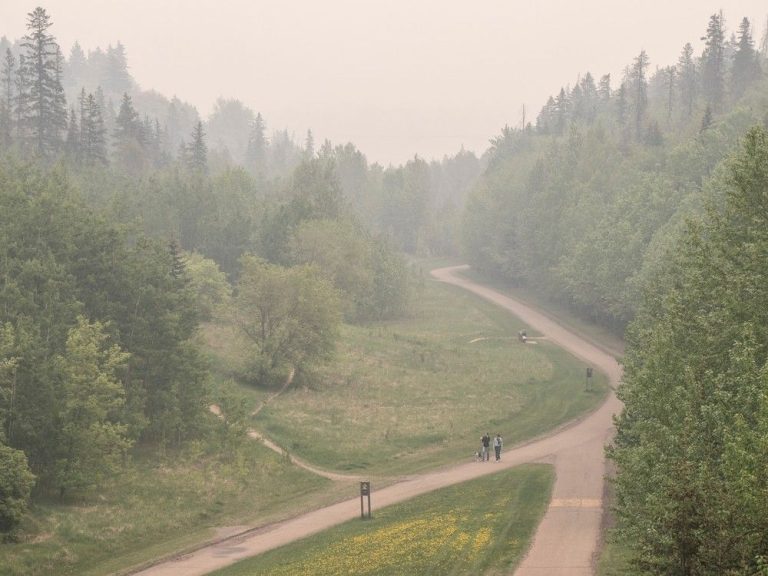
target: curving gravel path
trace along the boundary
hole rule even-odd
[[[605,402],[593,413],[544,437],[504,451],[503,462],[489,466],[473,462],[413,477],[372,493],[373,508],[381,508],[447,486],[529,462],[549,462],[555,466],[556,478],[552,500],[528,553],[516,571],[515,576],[585,576],[593,574],[593,561],[600,539],[605,463],[603,448],[612,434],[612,417],[622,407],[612,392]],[[136,573],[144,576],[201,575],[316,533],[359,516],[359,498],[352,499],[304,514],[289,520],[243,533],[177,558],[160,563]],[[431,271],[435,279],[464,288],[506,309],[562,347],[595,368],[607,374],[614,387],[621,379],[621,369],[615,359],[540,313],[509,297],[456,275],[468,266],[458,266]]]

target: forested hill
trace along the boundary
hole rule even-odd
[[[315,146],[312,133],[299,145],[282,130],[268,136],[264,119],[236,100],[221,100],[206,122],[188,104],[140,89],[130,75],[122,45],[84,55],[77,43],[66,58],[56,39],[53,18],[41,7],[27,15],[27,34],[17,41],[0,40],[0,259],[0,541],[16,537],[31,498],[89,498],[131,467],[132,455],[147,458],[200,443],[210,458],[235,459],[243,444],[221,445],[220,438],[235,429],[211,415],[212,377],[200,339],[200,322],[217,321],[236,331],[242,355],[225,374],[243,385],[270,388],[294,372],[296,384],[310,380],[313,366],[331,357],[343,322],[357,323],[400,318],[408,313],[412,274],[402,253],[454,252],[462,200],[482,170],[480,159],[465,150],[435,163],[416,157],[402,166],[372,165],[353,144]]]
[[[748,19],[737,21],[731,32],[722,14],[714,14],[703,29],[704,50],[699,54],[686,42],[676,63],[653,62],[653,55],[642,51],[626,68],[622,78],[584,74],[573,86],[562,88],[542,109],[535,124],[516,129],[507,128],[493,141],[488,168],[469,200],[464,219],[464,245],[472,265],[548,294],[578,309],[581,313],[621,331],[635,313],[644,288],[666,260],[687,217],[700,211],[707,201],[721,201],[722,159],[732,152],[751,125],[768,123],[768,83],[766,79],[766,36],[757,50]]]

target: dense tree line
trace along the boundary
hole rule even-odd
[[[720,160],[732,151],[750,126],[768,121],[764,56],[755,50],[750,23],[744,18],[731,42],[727,40],[723,14],[714,14],[704,34],[704,50],[697,58],[690,43],[684,46],[678,64],[651,70],[650,58],[643,50],[627,68],[617,87],[608,74],[597,81],[588,73],[547,101],[534,125],[505,129],[493,142],[488,155],[489,168],[470,196],[464,216],[463,232],[465,251],[474,265],[520,284],[529,285],[620,331],[633,316],[644,286],[672,246],[686,216],[700,210],[709,191],[702,185]]]
[[[671,257],[658,271],[630,329],[624,381],[619,393],[626,406],[618,422],[618,433],[611,455],[618,464],[617,491],[621,534],[634,553],[638,571],[649,574],[700,575],[763,574],[768,556],[768,330],[768,272],[765,265],[768,254],[768,131],[757,127],[747,134],[741,150],[718,169],[710,185],[722,192],[722,202],[709,205],[703,216],[687,223]]]
[[[358,322],[399,317],[408,312],[410,274],[397,239],[362,208],[373,205],[375,175],[396,170],[371,166],[353,146],[316,148],[310,133],[302,148],[284,130],[267,137],[264,119],[235,100],[221,100],[206,123],[182,101],[139,90],[129,75],[123,46],[85,56],[76,44],[67,61],[51,33],[51,19],[42,7],[28,14],[28,35],[15,44],[2,40],[0,107],[0,533],[10,532],[18,523],[34,486],[35,495],[83,493],[121,469],[137,445],[163,447],[212,434],[207,414],[208,370],[194,342],[200,321],[232,321],[250,341],[248,358],[238,376],[255,385],[271,385],[293,368],[301,372],[332,354],[340,320]],[[459,197],[467,184],[455,185],[450,161],[441,187]],[[146,110],[167,106],[166,113],[150,117]]]

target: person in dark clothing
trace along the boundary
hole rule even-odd
[[[489,461],[489,452],[491,440],[490,434],[486,432],[481,438],[482,450],[482,461]]]

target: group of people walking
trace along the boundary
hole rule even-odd
[[[490,447],[492,442],[495,454],[495,461],[501,461],[501,449],[503,445],[503,440],[500,434],[497,432],[493,440],[487,431],[481,438],[481,450],[478,454],[481,461],[489,461],[490,453]]]

